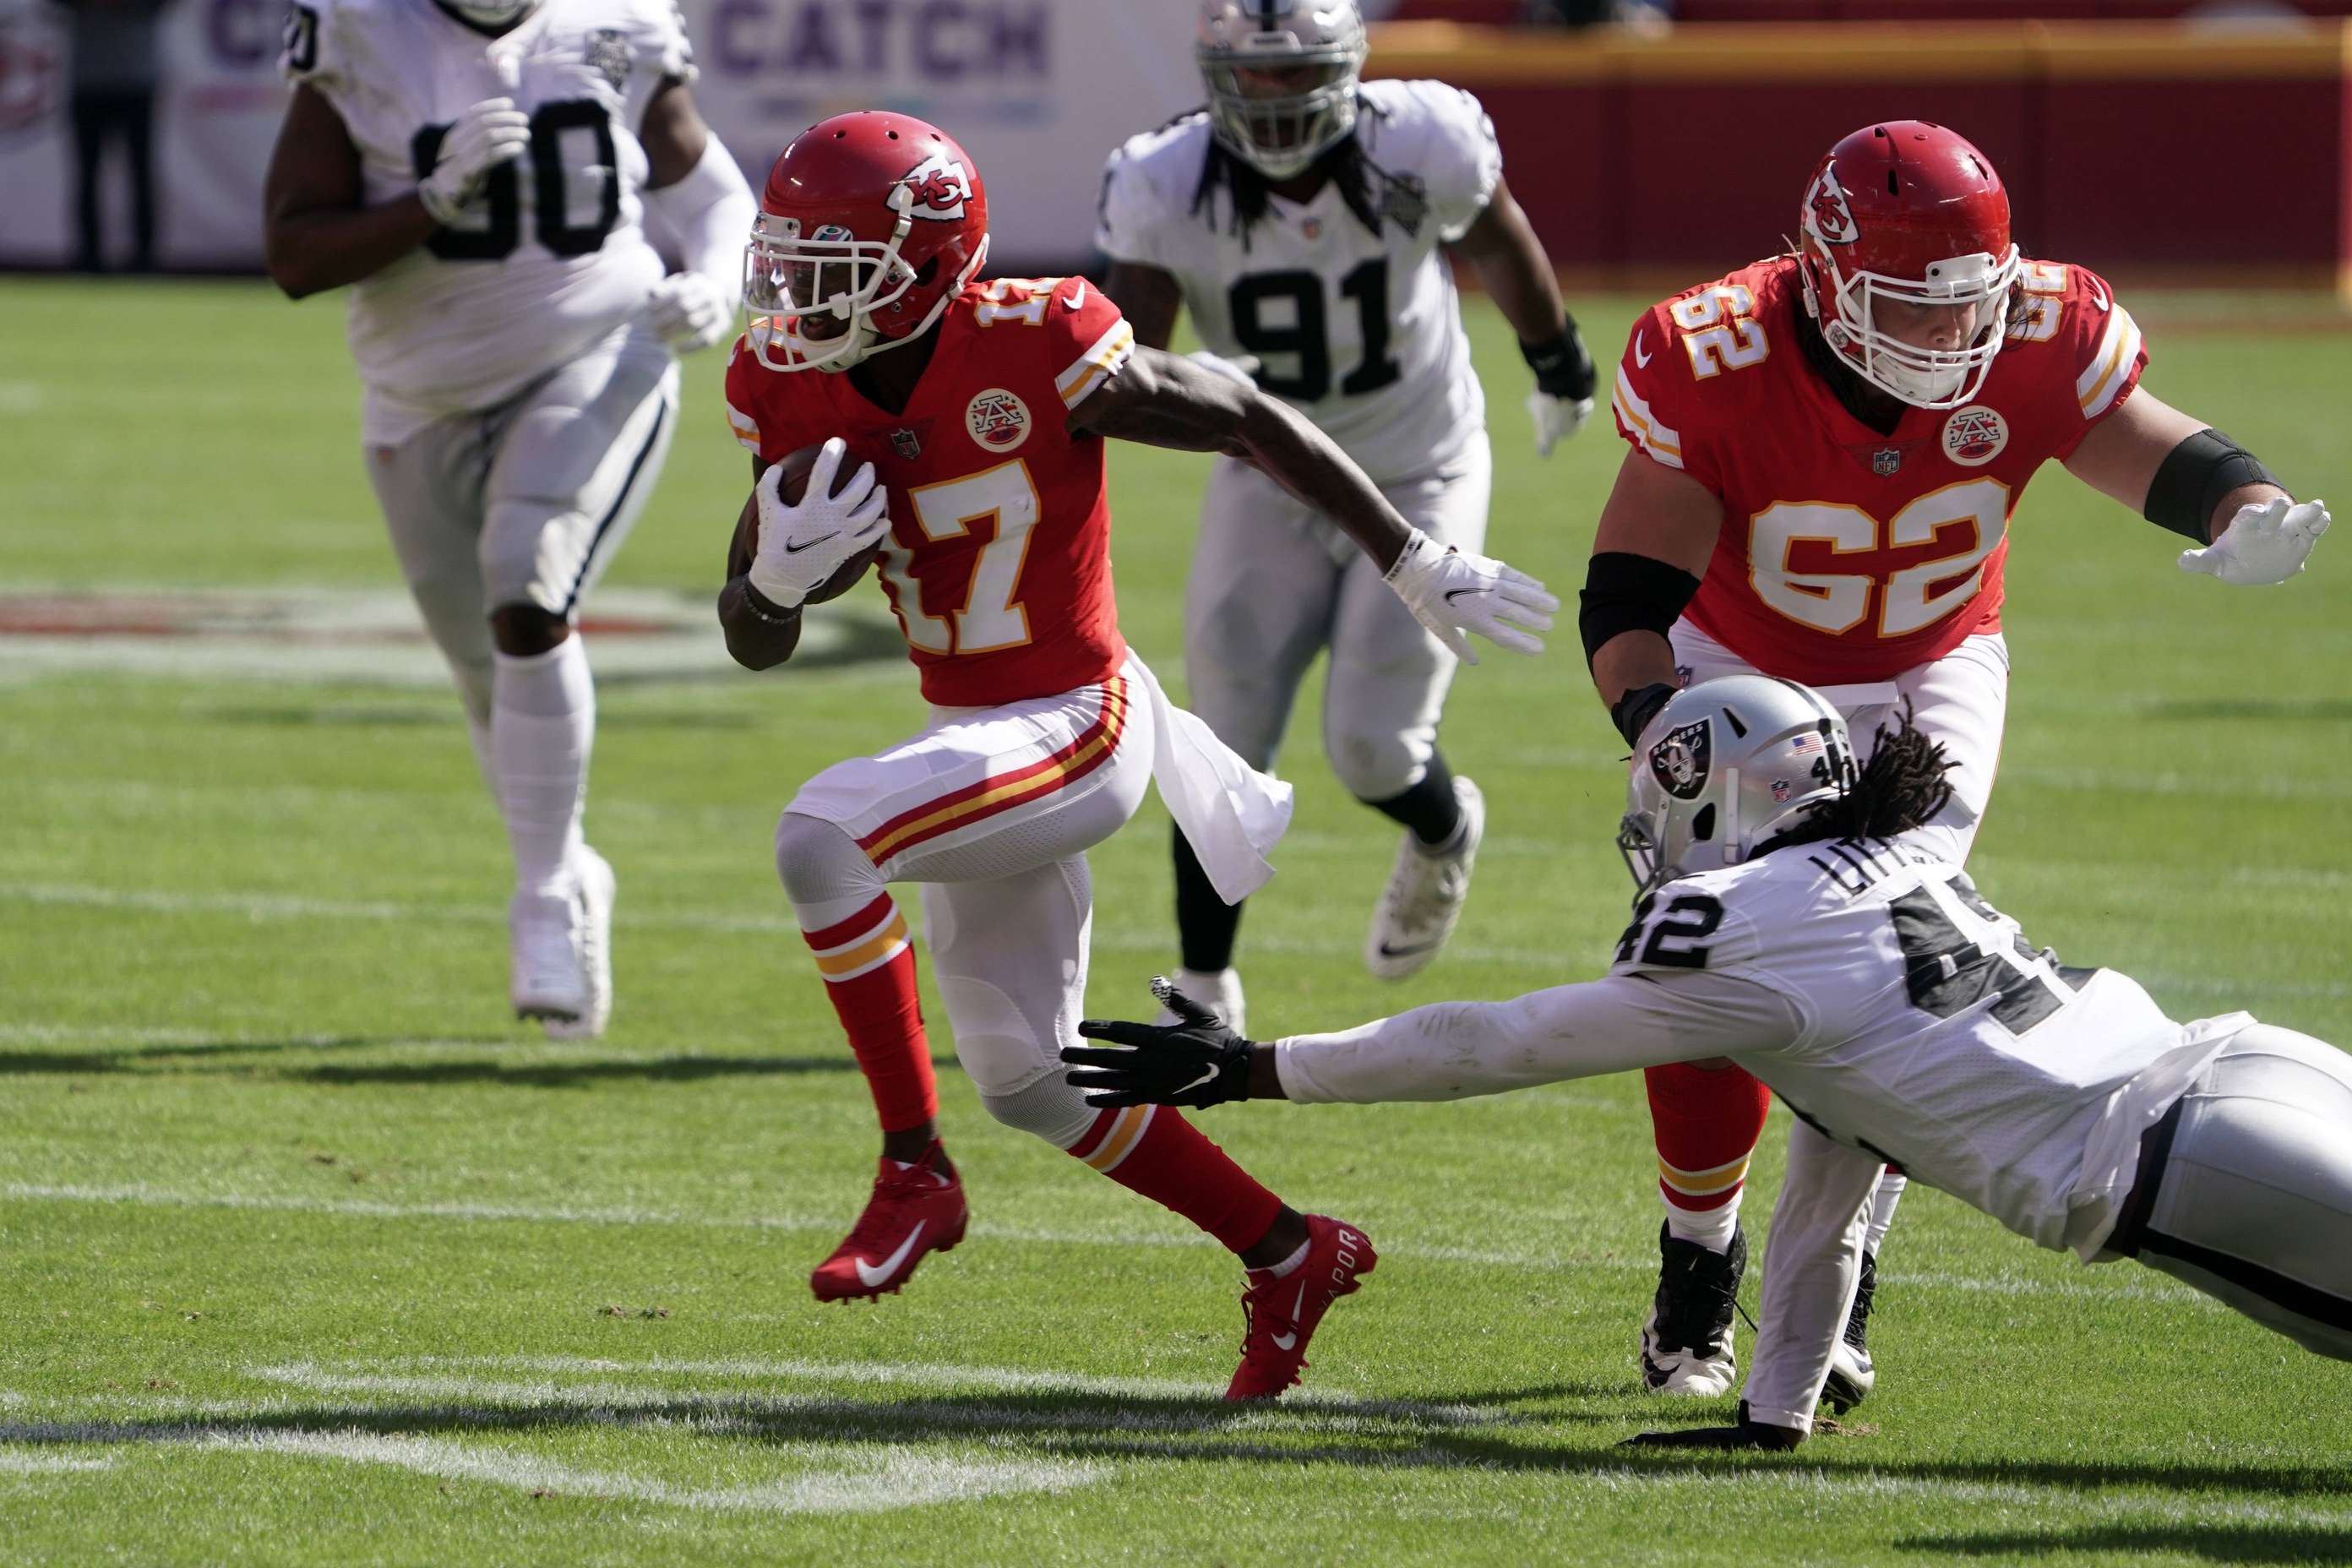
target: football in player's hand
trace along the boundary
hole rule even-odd
[[[727,569],[730,581],[749,573],[758,537],[758,501],[756,493],[747,498],[730,547]],[[810,475],[824,444],[813,443],[787,454],[776,466],[782,471],[778,492],[785,504],[796,504],[803,499]],[[808,595],[805,604],[823,603],[840,596],[856,584],[880,551],[880,542],[845,563],[828,580]],[[849,487],[861,464],[853,455],[840,464],[831,492],[838,497]]]

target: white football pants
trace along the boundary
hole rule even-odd
[[[2135,1235],[2112,1237],[2148,1266],[2173,1276],[2320,1354],[2352,1361],[2352,1058],[2325,1042],[2282,1027],[2255,1024],[2238,1034],[2206,1067],[2152,1138],[2172,1131],[2153,1196],[2133,1195],[2147,1215]],[[1809,1431],[1857,1282],[1872,1195],[1883,1166],[1874,1156],[1837,1144],[1801,1121],[1791,1128],[1786,1178],[1771,1220],[1756,1342],[1743,1394],[1753,1419]]]
[[[1135,814],[1151,780],[1156,742],[1152,719],[1132,667],[1109,684],[984,710],[937,709],[925,731],[873,756],[849,759],[811,778],[782,816],[775,843],[779,873],[806,927],[869,902],[891,881],[920,883],[925,937],[957,1055],[992,1117],[1066,1149],[1086,1133],[1097,1115],[1065,1079],[1059,1048],[1080,1043],[1091,927],[1091,879],[1085,851],[1111,836]],[[1003,805],[1002,780],[1016,774],[1034,778],[1041,792]],[[1034,770],[1050,767],[1067,757],[1068,782]],[[1108,750],[1079,773],[1097,745]]]
[[[659,477],[677,423],[679,372],[662,342],[641,324],[622,329],[501,405],[438,420],[395,447],[369,447],[365,460],[398,560],[432,637],[449,663],[470,718],[478,728],[489,722],[493,674],[490,612],[528,603],[560,617],[572,618],[631,530]]]
[[[1972,636],[1947,655],[1902,672],[1890,681],[1816,688],[1846,719],[1858,760],[1866,761],[1874,750],[1876,730],[1898,728],[1906,699],[1913,703],[1916,724],[1958,764],[1947,776],[1953,787],[1953,797],[1937,817],[1917,834],[1933,852],[1957,865],[1965,864],[1993,791],[2004,727],[2010,667],[2005,641],[1999,634]],[[1687,620],[1678,621],[1669,634],[1679,677],[1685,686],[1727,676],[1760,672]]]
[[[1318,652],[1330,653],[1323,716],[1325,749],[1339,783],[1360,800],[1388,801],[1421,782],[1433,752],[1444,703],[1458,661],[1418,622],[1357,545],[1332,523],[1245,463],[1221,458],[1211,472],[1186,592],[1185,658],[1191,709],[1252,768],[1271,773],[1299,685]],[[1429,475],[1381,487],[1402,517],[1443,543],[1476,552],[1484,544],[1491,485],[1491,453],[1482,431],[1449,463]]]

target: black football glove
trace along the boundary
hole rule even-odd
[[[1195,1109],[1247,1098],[1252,1042],[1232,1030],[1214,1014],[1181,993],[1163,975],[1151,981],[1152,994],[1184,1022],[1166,1026],[1089,1018],[1076,1026],[1081,1037],[1108,1042],[1114,1048],[1075,1047],[1061,1049],[1061,1059],[1076,1069],[1065,1074],[1069,1084],[1088,1091],[1085,1101],[1093,1108],[1117,1108],[1160,1103]]]
[[[1740,1401],[1737,1426],[1644,1432],[1623,1441],[1620,1447],[1638,1447],[1786,1451],[1796,1447],[1805,1440],[1805,1434],[1795,1428],[1754,1421],[1748,1416],[1747,1401]]]

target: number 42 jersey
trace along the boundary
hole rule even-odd
[[[1821,685],[1884,680],[1948,652],[1971,634],[1998,631],[2008,522],[2030,478],[2048,458],[2063,458],[2134,389],[2146,361],[2140,331],[2103,280],[2079,267],[2029,260],[2020,283],[2023,304],[1976,398],[1954,411],[1906,407],[1897,428],[1884,437],[1853,417],[1808,359],[1799,334],[1803,308],[1794,258],[1768,259],[1657,305],[1638,318],[1616,374],[1612,406],[1622,436],[1653,460],[1687,473],[1723,500],[1723,528],[1686,618],[1763,673]]]
[[[506,96],[531,119],[529,149],[490,174],[474,213],[355,286],[349,303],[349,341],[368,395],[364,422],[369,444],[394,446],[436,417],[496,406],[551,369],[570,362],[642,310],[666,269],[640,228],[647,159],[635,131],[663,80],[691,81],[697,74],[683,26],[669,0],[546,0],[519,26],[494,39],[458,22],[427,0],[297,0],[288,18],[283,73],[321,94],[341,118],[361,156],[364,204],[376,206],[411,193],[436,159],[441,138],[462,111],[481,100]]]
[[[942,313],[936,344],[905,410],[893,415],[865,399],[845,373],[770,371],[740,339],[725,374],[729,419],[740,444],[772,465],[799,447],[839,436],[854,463],[870,462],[887,490],[891,528],[878,563],[883,587],[899,621],[927,701],[947,707],[988,707],[1056,694],[1109,679],[1125,661],[1111,578],[1104,440],[1066,429],[1066,415],[1114,376],[1133,353],[1133,331],[1116,307],[1083,278],[998,280],[968,285]]]

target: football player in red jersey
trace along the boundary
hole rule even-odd
[[[2179,565],[2234,584],[2278,584],[2299,572],[2329,517],[2318,501],[2297,503],[2260,462],[2221,432],[2137,389],[2146,355],[2139,330],[2103,280],[2081,267],[2022,258],[2011,240],[2007,199],[1989,159],[1949,129],[1895,121],[1848,135],[1818,165],[1800,209],[1800,248],[1661,302],[1638,319],[1614,380],[1613,411],[1629,452],[1600,521],[1579,622],[1595,684],[1629,744],[1666,742],[1644,732],[1675,690],[1696,681],[1754,671],[1811,684],[1843,711],[1862,755],[1906,708],[1954,762],[1952,799],[1923,834],[1952,863],[1964,860],[1992,789],[2005,710],[2009,661],[1999,622],[2007,522],[2030,477],[2053,458],[2091,486],[2194,542]],[[1647,1071],[1665,1210],[1660,1286],[1641,1340],[1644,1383],[1657,1391],[1717,1394],[1735,1379],[1731,1309],[1746,1257],[1737,1203],[1769,1094],[1745,1071],[1684,1064]],[[1872,1197],[1863,1274],[1829,1389],[1842,1404],[1861,1398],[1874,1378],[1864,1335],[1877,1251],[1904,1179],[1893,1172]]]
[[[800,789],[777,831],[778,869],[875,1100],[885,1137],[874,1196],[849,1237],[812,1279],[820,1300],[895,1291],[926,1253],[961,1241],[968,1209],[936,1128],[936,1100],[907,930],[886,884],[921,883],[926,931],[959,1056],[990,1112],[1184,1215],[1239,1255],[1249,1272],[1248,1330],[1231,1397],[1272,1397],[1296,1381],[1316,1321],[1375,1261],[1360,1231],[1289,1209],[1173,1111],[1143,1107],[1097,1112],[1063,1079],[1058,1057],[1082,1014],[1092,904],[1086,851],[1125,824],[1152,780],[1223,897],[1237,901],[1271,875],[1264,857],[1288,822],[1288,788],[1250,770],[1196,718],[1173,708],[1120,638],[1110,580],[1103,437],[1237,455],[1327,512],[1382,568],[1392,589],[1458,654],[1468,630],[1530,653],[1558,605],[1535,581],[1486,558],[1443,548],[1403,521],[1360,470],[1312,424],[1254,387],[1136,342],[1119,311],[1084,279],[974,280],[987,252],[986,195],[970,157],[939,130],[904,115],[866,111],[820,122],[788,147],[768,181],[746,268],[752,320],[727,374],[730,420],[754,456],[755,484],[719,606],[732,652],[754,668],[789,657],[809,596],[842,588],[874,553],[933,711],[929,724],[901,744],[825,769]],[[781,458],[824,440],[798,503],[782,496]]]

